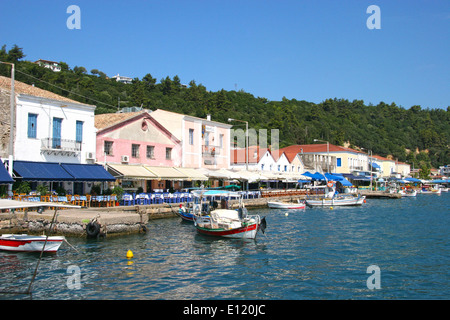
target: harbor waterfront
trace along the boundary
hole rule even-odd
[[[296,210],[270,209],[263,207],[250,209],[249,214],[258,214],[267,219],[266,234],[259,233],[255,240],[228,239],[207,237],[197,233],[192,223],[184,222],[178,217],[163,219],[150,219],[146,225],[148,232],[96,239],[75,236],[67,238],[70,245],[63,244],[57,254],[44,254],[33,287],[32,298],[37,300],[46,299],[109,299],[221,300],[226,299],[250,300],[349,299],[448,299],[450,294],[448,265],[450,245],[448,208],[450,204],[450,193],[438,195],[420,194],[416,197],[396,199],[369,199],[364,205],[356,207],[319,207]],[[1,252],[0,291],[21,291],[28,286],[39,254]],[[369,283],[373,276],[372,266],[379,269],[379,289],[370,289]],[[29,295],[1,294],[0,299],[29,299]],[[128,250],[133,251],[133,258],[127,258]]]

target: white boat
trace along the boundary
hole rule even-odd
[[[322,197],[318,199],[308,198],[306,200],[306,205],[311,206],[309,207],[320,206],[359,206],[363,204],[366,196],[362,196],[358,194],[357,196],[352,195],[340,196],[335,196],[332,198],[328,198]]]
[[[420,191],[421,194],[441,194],[441,189],[437,184],[436,186],[424,185]]]
[[[402,196],[403,197],[415,197],[417,195],[417,191],[415,190],[408,189],[406,190],[400,190],[399,192]]]
[[[48,236],[44,235],[38,236],[23,234],[4,234],[0,236],[0,250],[10,251],[35,252],[56,252],[65,240],[65,236]],[[6,210],[13,211],[19,209],[42,209],[51,207],[55,208],[55,216],[58,208],[82,208],[79,206],[68,205],[46,202],[34,202],[20,201],[5,199],[0,199],[0,210]]]
[[[0,236],[0,250],[20,252],[42,252],[40,251],[49,252],[56,252],[59,248],[66,237],[60,236],[36,236],[24,234],[4,234]]]
[[[305,201],[306,205],[310,207],[321,206],[333,207],[334,206],[358,206],[362,205],[365,201],[365,196],[358,194],[351,194],[345,193],[339,194],[335,192],[335,183],[332,181],[328,181],[323,194],[319,195],[308,195]]]
[[[267,203],[269,208],[280,209],[305,209],[306,207],[305,203],[303,202],[297,202],[299,203],[291,202],[282,202],[272,201],[268,201]]]

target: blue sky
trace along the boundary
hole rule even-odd
[[[220,0],[111,0],[107,1],[61,0],[35,1],[15,0],[0,2],[0,45],[6,44],[9,50],[15,43],[23,48],[28,60],[44,59],[67,62],[70,67],[83,66],[89,71],[96,68],[110,76],[117,74],[141,78],[148,73],[157,79],[178,75],[184,84],[194,80],[212,91],[241,89],[254,95],[280,101],[282,97],[318,103],[328,98],[359,99],[375,105],[381,101],[409,108],[413,105],[420,105],[424,108],[447,108],[450,104],[450,1],[362,0],[295,0]],[[81,30],[69,30],[65,23],[70,15],[66,11],[69,5],[78,5],[81,11]],[[366,22],[371,15],[365,12],[370,5],[377,5],[381,11],[381,29],[368,30]]]

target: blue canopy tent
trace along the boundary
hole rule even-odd
[[[352,186],[352,183],[345,178],[341,175],[339,174],[335,174],[325,173],[326,178],[329,180],[333,180],[339,182],[344,186]]]
[[[311,174],[311,178],[314,180],[317,180],[322,181],[327,180],[325,176],[324,175],[319,173],[320,172],[318,172],[314,173],[312,176]]]

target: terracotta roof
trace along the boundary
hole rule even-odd
[[[115,125],[132,118],[142,113],[144,113],[147,111],[137,111],[139,112],[119,113],[110,113],[95,115],[94,122],[94,126],[99,130],[101,130],[112,126]]]
[[[303,153],[322,153],[327,152],[327,143],[323,144],[318,144],[298,145],[294,145],[279,149],[279,153],[285,152],[287,157],[293,159],[297,153],[301,153],[303,150]],[[340,152],[365,153],[360,151],[331,144],[329,144],[329,152]]]
[[[55,100],[73,103],[84,105],[88,105],[59,95],[52,92],[35,87],[16,80],[15,81],[14,86],[15,94],[21,94],[28,95],[45,98]],[[11,79],[7,77],[0,76],[0,88],[11,92]]]
[[[31,85],[15,80],[14,83],[14,92],[17,96],[17,94],[24,94],[32,96],[55,100],[73,103],[79,104],[87,106],[90,104],[83,103],[61,96],[60,95],[46,90],[31,86]],[[3,90],[11,91],[11,78],[0,76],[0,89],[5,89]]]

